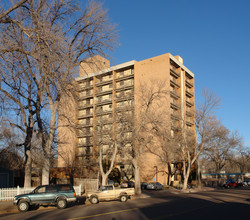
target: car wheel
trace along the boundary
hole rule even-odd
[[[31,208],[33,210],[37,210],[39,208],[39,204],[35,205],[32,205]]]
[[[23,200],[21,200],[18,204],[18,209],[20,212],[24,212],[28,211],[29,207],[29,203],[27,201]]]
[[[60,198],[58,199],[57,200],[57,208],[60,209],[65,209],[67,206],[67,201],[65,199],[61,198]]]
[[[120,200],[122,202],[126,202],[128,199],[127,195],[121,195]]]
[[[93,204],[97,204],[99,202],[97,197],[96,196],[92,196],[91,198],[90,196],[90,202]]]

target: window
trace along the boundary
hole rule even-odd
[[[45,193],[45,186],[43,186],[41,187],[37,189],[36,189],[35,193]]]
[[[50,185],[46,187],[46,192],[57,192],[57,188],[56,190],[55,186],[52,186]]]

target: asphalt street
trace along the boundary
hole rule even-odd
[[[219,190],[191,193],[185,193],[178,191],[167,190],[157,191],[144,191],[144,198],[134,198],[124,203],[117,201],[102,202],[98,204],[94,205],[85,202],[84,200],[75,205],[63,210],[59,210],[56,208],[40,208],[34,211],[29,211],[25,213],[18,213],[18,212],[0,215],[0,220],[17,220],[24,219],[31,220],[35,219],[54,220],[64,219],[71,220],[89,219],[104,220],[123,220],[127,219],[131,220],[136,219],[142,220],[149,219],[153,220],[168,219],[221,219],[247,219],[250,215],[250,190],[224,189]]]

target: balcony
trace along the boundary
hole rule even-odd
[[[180,88],[180,86],[176,79],[170,79],[170,85],[176,87]]]
[[[92,127],[94,125],[90,124],[78,124],[77,127],[77,129],[85,128]]]
[[[186,90],[186,96],[190,98],[194,97],[193,96],[193,94]]]
[[[180,109],[180,104],[175,102],[171,102],[170,105],[170,107],[176,110]]]
[[[96,106],[100,106],[105,105],[112,104],[112,99],[106,99],[102,100],[98,100],[96,103]]]
[[[89,113],[87,114],[79,115],[78,118],[78,120],[82,119],[89,118],[93,117],[93,113]]]
[[[191,82],[191,80],[186,79],[185,82],[187,87],[191,88],[195,85]]]
[[[92,147],[93,145],[93,143],[91,142],[88,143],[80,144],[79,143],[77,147],[79,148],[84,147]]]
[[[132,74],[130,75],[122,76],[118,78],[115,79],[116,82],[124,81],[129,79],[133,79],[134,77],[134,75]]]
[[[189,120],[186,120],[186,125],[191,126],[193,126],[195,124]]]
[[[93,135],[93,133],[91,132],[78,132],[77,138],[81,138],[92,137]]]
[[[177,71],[177,69],[170,65],[170,74],[175,77],[177,78],[181,76],[180,75]]]
[[[193,117],[194,115],[194,113],[189,111],[186,111],[186,115],[190,117]]]
[[[176,91],[170,91],[170,96],[176,99],[180,98],[180,97],[177,93]]]
[[[92,108],[93,106],[93,104],[86,104],[84,105],[80,105],[78,106],[78,110],[83,110],[88,108]]]
[[[190,107],[194,106],[194,102],[192,101],[190,101],[186,100],[186,104],[189,108]]]
[[[81,92],[87,90],[92,90],[93,89],[93,85],[84,86],[80,86],[79,84],[78,88],[78,92]]]
[[[81,101],[86,99],[93,98],[93,94],[84,94],[86,95],[80,94],[79,99],[78,97],[78,101]]]
[[[131,93],[124,95],[116,95],[115,101],[118,102],[126,101],[131,100],[135,99],[134,98],[134,95],[131,91]]]
[[[112,109],[110,110],[98,110],[95,112],[96,116],[97,116],[105,115],[112,114]]]
[[[113,80],[114,79],[109,79],[111,80],[99,81],[94,84],[97,86],[97,87],[107,85],[112,84]]]
[[[134,85],[125,85],[123,86],[115,89],[116,93],[117,92],[129,90],[133,90],[134,89]]]
[[[134,110],[134,106],[128,105],[123,105],[125,106],[120,106],[116,107],[116,112],[121,112]]]
[[[101,91],[97,91],[96,94],[97,97],[106,95],[111,94],[112,94],[113,90],[111,89],[112,90]]]
[[[96,125],[102,125],[113,124],[113,119],[111,118],[109,119],[102,119],[96,122]]]
[[[180,120],[180,118],[178,114],[171,114],[171,118],[172,120],[176,120],[176,121]]]

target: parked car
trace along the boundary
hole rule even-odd
[[[131,188],[135,187],[135,185],[133,181],[126,181],[122,182],[120,187],[123,188]]]
[[[241,182],[243,186],[250,186],[250,180],[245,180]]]
[[[152,190],[156,190],[163,189],[163,185],[158,182],[152,182],[147,185],[147,189]]]
[[[141,184],[141,189],[146,189],[148,184],[149,183],[143,182]]]
[[[87,197],[92,204],[96,204],[101,200],[114,200],[118,199],[122,202],[126,202],[129,197],[135,195],[135,189],[131,188],[127,189],[122,189],[116,188],[112,185],[108,185],[106,186],[101,186],[97,191],[88,193],[87,196]]]
[[[58,184],[56,185],[43,185],[39,186],[32,191],[31,193],[27,194],[16,195],[14,198],[14,205],[17,205],[17,207],[19,211],[24,212],[28,210],[28,209],[32,207],[39,208],[40,204],[42,206],[47,206],[51,205],[52,206],[56,205],[58,209],[62,209],[66,208],[68,203],[76,201],[76,194],[72,185],[64,184]]]
[[[227,180],[225,184],[222,186],[225,188],[232,188],[241,187],[244,185],[241,183],[236,182],[234,179],[230,179],[228,180]]]

